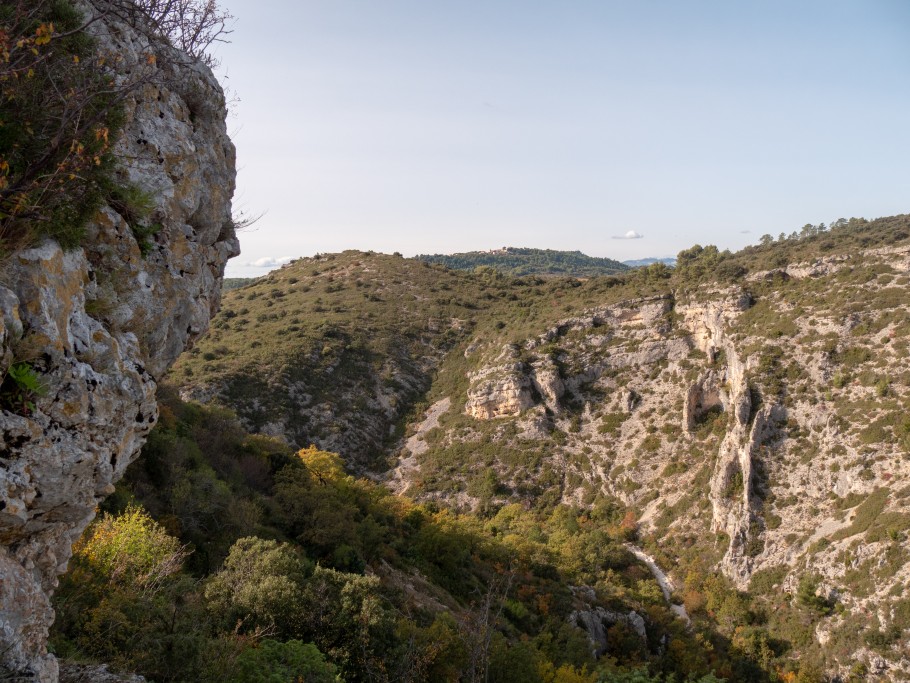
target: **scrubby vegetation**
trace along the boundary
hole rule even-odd
[[[85,18],[68,2],[62,0],[16,1],[0,5],[0,85],[3,91],[0,113],[0,257],[43,236],[50,236],[71,247],[79,242],[83,225],[97,210],[112,185],[114,163],[110,148],[121,122],[120,97],[109,68],[105,68],[93,42],[84,29]]]
[[[86,224],[104,203],[110,205],[128,220],[144,252],[158,226],[149,219],[148,200],[121,175],[113,151],[124,120],[123,102],[142,88],[163,78],[166,71],[159,67],[169,58],[157,42],[166,41],[177,45],[195,58],[206,60],[210,45],[224,37],[229,16],[214,1],[96,0],[78,6],[68,0],[14,0],[0,4],[0,127],[0,258],[50,236],[67,248],[80,245]],[[89,30],[99,15],[112,15],[131,24],[148,39],[143,62],[132,66],[127,73],[117,71],[121,58],[103,52]]]
[[[65,658],[96,658],[161,681],[331,680],[336,670],[344,680],[435,681],[718,681],[712,675],[762,681],[757,664],[713,630],[709,616],[692,632],[670,613],[655,582],[622,545],[635,531],[620,503],[603,498],[588,510],[558,506],[545,516],[508,504],[486,520],[409,502],[368,481],[347,475],[339,456],[312,448],[295,453],[275,440],[246,434],[228,412],[181,402],[171,391],[161,392],[162,417],[142,455],[76,547],[71,567],[55,597],[58,616],[52,640],[56,653]],[[585,632],[566,621],[572,610],[592,610],[599,606],[643,615],[649,632],[644,640],[620,620],[606,629],[605,655],[596,660]],[[581,599],[572,586],[591,585],[590,597]]]
[[[618,528],[612,548],[642,515],[648,519],[638,541],[678,578],[678,598],[725,663],[693,670],[739,680],[817,680],[865,647],[895,657],[901,608],[897,597],[879,597],[894,608],[882,621],[860,618],[857,604],[876,595],[876,581],[904,565],[902,500],[883,494],[907,442],[907,327],[906,275],[857,248],[906,245],[908,216],[873,221],[852,220],[774,240],[736,254],[696,246],[680,254],[676,269],[658,263],[617,276],[578,278],[513,277],[485,268],[456,271],[395,256],[354,252],[303,259],[228,293],[211,335],[179,363],[172,377],[184,388],[222,387],[217,400],[237,408],[240,418],[252,429],[281,429],[302,446],[314,442],[340,453],[347,472],[384,472],[395,460],[386,458],[439,400],[452,403],[419,438],[426,446],[405,489],[421,512],[471,530],[493,546],[463,541],[483,562],[503,563],[477,553],[519,536],[532,557],[549,557],[557,585],[596,585],[598,601],[615,596],[643,614],[650,591],[653,609],[666,610],[653,582],[633,589],[627,578],[638,564],[609,566],[609,582],[586,569],[599,555],[569,555],[555,547],[552,520],[569,510],[582,531]],[[711,531],[710,476],[733,417],[715,397],[680,426],[686,390],[708,371],[723,373],[731,359],[721,349],[710,355],[690,346],[687,357],[600,369],[595,381],[586,373],[599,356],[627,358],[688,335],[683,324],[688,305],[727,304],[742,306],[727,331],[745,367],[751,405],[750,423],[762,409],[775,407],[748,486],[756,506],[742,552],[761,567],[747,594],[713,575],[731,538]],[[538,407],[519,418],[484,421],[463,414],[473,374],[486,370],[503,352],[524,374],[541,361],[576,387],[545,407],[536,385],[529,390]],[[414,537],[406,537],[411,554],[381,558],[398,572],[418,571],[433,599],[451,610],[477,602],[481,588],[452,585],[450,576],[475,576],[486,587],[498,573],[453,564],[442,571],[414,554]],[[308,560],[351,574],[375,571],[377,558],[355,535],[317,539],[315,532],[283,527],[264,538],[302,543]],[[815,480],[840,473],[866,492],[849,505],[822,490],[806,503],[797,494]],[[606,325],[596,311],[645,298],[664,313],[647,323],[638,318],[637,303]],[[837,518],[828,534],[792,530],[793,511]],[[214,573],[233,542],[225,539],[216,552],[198,548],[187,562]],[[789,569],[767,563],[767,553],[786,546],[805,554],[805,563]],[[510,647],[540,635],[507,607],[501,608],[509,624],[522,620],[531,631],[500,631]],[[748,483],[735,473],[720,497],[731,505],[742,498]],[[883,565],[874,565],[855,551],[859,543],[879,544]],[[562,626],[578,597],[555,591]],[[811,569],[817,561],[846,568],[834,582]],[[666,670],[664,660],[650,649],[650,676]],[[839,433],[839,447],[820,447],[820,437]],[[830,633],[828,647],[818,645],[814,632]],[[810,417],[822,409],[831,418],[823,425]],[[506,512],[525,521],[503,523]],[[376,547],[395,543],[381,534]],[[306,642],[306,632],[285,635]]]
[[[851,221],[764,243],[736,255],[700,246],[682,252],[675,270],[658,263],[617,277],[513,277],[487,268],[459,271],[400,257],[354,251],[303,259],[228,291],[210,335],[176,365],[171,381],[215,403],[204,408],[161,390],[162,419],[137,462],[77,549],[72,570],[58,593],[57,653],[73,658],[104,659],[159,680],[259,680],[255,675],[353,680],[634,681],[818,681],[862,652],[896,663],[910,625],[903,589],[910,490],[891,486],[910,447],[907,274],[859,248],[907,244],[908,217]],[[746,431],[764,419],[749,478],[735,470],[709,500],[715,468],[736,417],[730,405],[732,355],[739,355],[749,402]],[[493,382],[518,376],[535,407],[503,419],[480,420],[464,412],[473,381],[486,371]],[[711,306],[729,308],[729,347],[700,350],[685,327]],[[630,540],[648,552],[677,582],[671,601],[686,608],[692,627],[674,615],[652,575],[628,550]],[[751,506],[741,539],[712,529],[713,505],[735,506],[748,494]],[[746,592],[718,574],[716,569],[735,539],[754,571]],[[396,496],[378,481],[398,461],[395,447],[418,436],[421,444]],[[115,569],[117,555],[104,547],[122,534],[147,539],[134,546],[153,563]],[[612,614],[595,653],[578,616],[599,609]],[[633,610],[646,624],[644,639],[622,618]],[[122,642],[106,642],[102,635],[127,622]],[[562,394],[547,386],[547,372],[564,383]],[[294,448],[264,434],[286,433]]]
[[[252,283],[255,278],[226,278],[223,280],[222,291],[228,291],[241,288]]]

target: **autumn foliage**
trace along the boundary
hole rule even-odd
[[[79,227],[100,204],[106,175],[111,166],[111,142],[118,123],[118,99],[110,93],[113,80],[86,33],[84,19],[70,4],[56,0],[18,0],[0,5],[0,193],[0,254],[24,245],[39,236],[51,235],[69,246],[78,241]]]

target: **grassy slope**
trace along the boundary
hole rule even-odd
[[[574,311],[657,289],[642,276],[625,285],[615,278],[570,279],[514,278],[491,271],[474,274],[394,256],[354,251],[300,260],[238,289],[226,292],[211,333],[179,361],[170,375],[173,381],[199,398],[207,398],[215,386],[219,401],[235,409],[252,429],[270,431],[276,424],[300,446],[312,443],[343,452],[352,463],[364,466],[382,452],[392,429],[428,391],[441,360],[457,361],[465,344],[474,337],[521,338]],[[464,380],[450,373],[446,374],[455,384]]]

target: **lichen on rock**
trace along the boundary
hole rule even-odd
[[[122,179],[154,198],[154,216],[160,227],[148,250],[142,250],[127,220],[108,205],[89,223],[83,246],[66,252],[53,239],[12,254],[3,266],[0,293],[0,369],[5,375],[14,363],[27,363],[40,378],[42,389],[25,409],[5,404],[0,415],[0,667],[45,683],[58,680],[57,663],[46,651],[47,631],[54,618],[49,599],[70,557],[72,544],[94,517],[96,508],[135,457],[157,418],[156,382],[177,358],[206,329],[218,306],[225,262],[239,252],[231,215],[236,153],[226,131],[224,95],[210,69],[137,31],[128,24],[108,16],[90,26],[100,48],[118,56],[118,68],[126,72],[143,62],[150,48],[170,58],[159,60],[156,74],[125,101],[125,124],[116,152],[123,161]]]

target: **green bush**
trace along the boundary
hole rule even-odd
[[[210,607],[227,628],[239,623],[246,630],[264,629],[269,632],[287,636],[295,636],[304,611],[304,589],[306,580],[314,568],[293,546],[275,541],[249,537],[240,539],[232,546],[222,569],[210,579],[204,591]]]
[[[857,534],[862,533],[869,529],[882,512],[887,504],[889,493],[888,488],[879,488],[869,495],[858,507],[851,525],[834,533],[831,537],[832,541],[841,540]]]
[[[10,365],[0,383],[0,409],[8,410],[23,415],[28,415],[35,410],[34,401],[46,392],[45,386],[40,376],[29,362],[17,362]]]
[[[627,420],[629,416],[627,413],[617,412],[605,414],[601,419],[600,425],[598,427],[598,432],[602,434],[615,435],[620,429],[623,423]]]
[[[315,645],[303,643],[297,640],[282,642],[266,639],[254,646],[243,650],[234,662],[227,683],[335,683],[340,680],[337,676],[335,667],[325,661],[324,656]]]
[[[819,577],[813,574],[804,574],[800,579],[796,596],[797,604],[804,608],[822,615],[828,615],[832,613],[834,606],[832,602],[826,597],[818,595],[817,592],[820,582]]]

